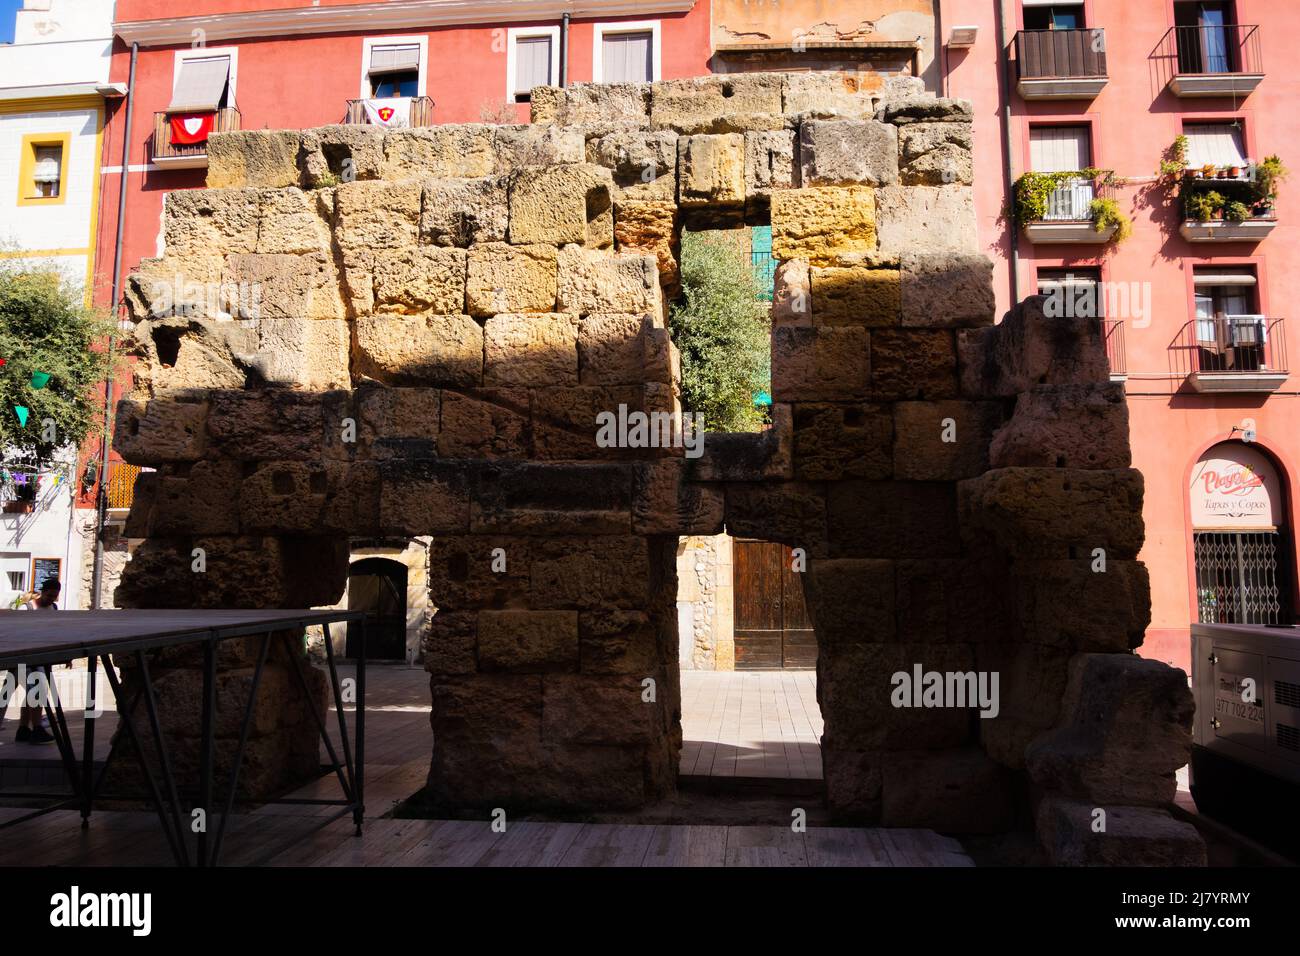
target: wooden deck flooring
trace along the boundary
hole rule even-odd
[[[787,826],[720,826],[508,821],[504,834],[493,831],[490,821],[410,820],[384,818],[394,807],[425,785],[432,741],[428,720],[427,676],[417,668],[375,667],[370,672],[367,714],[366,785],[367,820],[362,837],[356,837],[350,819],[328,819],[337,808],[279,804],[232,817],[219,860],[224,866],[567,866],[663,867],[668,866],[972,866],[958,841],[928,831],[815,827],[796,834]],[[704,775],[777,776],[797,763],[803,778],[820,777],[820,754],[814,742],[814,762],[801,746],[820,724],[808,674],[711,675],[683,682],[692,716],[684,718],[687,740],[702,744],[700,737],[727,726],[732,738],[712,741],[713,752],[693,747],[692,771]],[[95,811],[89,830],[82,830],[77,811],[58,811],[3,832],[0,842],[0,866],[61,865],[100,866],[167,866],[173,861],[153,811]],[[297,797],[337,797],[337,781],[329,776],[296,791]],[[760,759],[745,761],[745,741],[760,742]],[[34,748],[0,745],[0,760]],[[114,715],[109,714],[96,737],[106,744]],[[28,811],[0,807],[0,822]],[[706,706],[712,723],[699,719]]]

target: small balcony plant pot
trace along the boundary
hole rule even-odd
[[[1236,166],[1230,168],[1230,176],[1235,179],[1240,178],[1241,174],[1241,168]]]
[[[1202,180],[1206,177],[1202,170],[1195,170],[1192,174],[1193,178],[1198,180]]]

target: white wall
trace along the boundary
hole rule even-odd
[[[25,0],[24,6],[16,15],[15,44],[47,42],[51,40],[79,40],[110,37],[115,0]]]
[[[21,568],[27,572],[25,586],[31,587],[31,558],[60,558],[63,562],[61,576],[64,585],[59,607],[66,609],[78,609],[82,558],[80,536],[69,533],[73,506],[73,481],[66,477],[58,487],[53,487],[53,479],[45,478],[35,511],[29,514],[0,514],[0,572]],[[0,607],[8,608],[19,592],[9,587],[8,573],[0,573]]]

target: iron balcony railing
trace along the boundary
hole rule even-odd
[[[1124,338],[1124,322],[1120,319],[1103,319],[1103,331],[1105,342],[1105,347],[1110,369],[1112,375],[1127,375],[1125,336]]]
[[[408,126],[413,127],[429,127],[434,125],[434,101],[429,96],[409,97],[409,103]],[[343,123],[353,125],[366,125],[370,123],[365,107],[366,99],[347,100],[347,110]]]
[[[1105,30],[1098,28],[1066,30],[1022,30],[1016,34],[1015,45],[1019,79],[1062,79],[1103,78],[1107,76]]]
[[[1157,47],[1155,56],[1163,65],[1166,80],[1173,75],[1259,74],[1263,72],[1261,44],[1259,29],[1256,25],[1223,24],[1225,25],[1176,26],[1169,29]]]
[[[152,153],[155,160],[177,159],[207,156],[207,141],[182,146],[172,143],[171,114],[164,112],[155,113],[155,122]],[[236,108],[217,109],[213,132],[223,132],[236,131],[241,128],[241,114]]]
[[[1199,317],[1190,321],[1183,327],[1171,348],[1175,363],[1174,370],[1181,377],[1203,372],[1221,374],[1255,375],[1261,372],[1289,373],[1283,319],[1254,315],[1220,315],[1212,317]]]
[[[1107,197],[1113,195],[1113,189],[1102,181],[1080,178],[1064,181],[1048,195],[1047,209],[1042,221],[1059,222],[1091,221],[1094,217],[1090,206],[1095,199]]]

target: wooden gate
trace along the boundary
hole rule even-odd
[[[802,575],[791,570],[791,549],[781,544],[749,540],[736,540],[734,544],[735,666],[737,670],[770,669],[810,669],[816,666],[817,645],[804,600]]]

